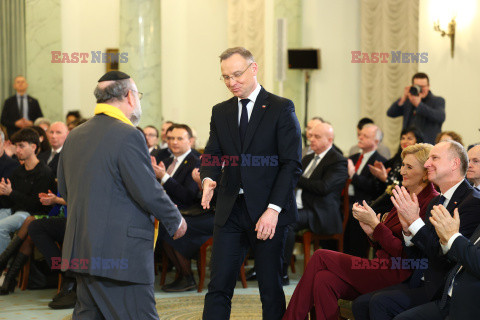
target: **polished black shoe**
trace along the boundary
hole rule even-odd
[[[50,302],[48,306],[53,309],[69,309],[74,308],[77,300],[77,296],[75,291],[73,290],[59,297],[55,300]]]
[[[247,273],[246,271],[246,280],[248,281],[252,281],[256,280],[256,273],[255,268],[250,269]]]
[[[61,289],[52,299],[52,301],[56,301],[58,299],[71,293],[71,292],[76,290],[76,283],[75,279],[64,277],[64,280]]]
[[[165,285],[160,289],[165,292],[180,292],[196,290],[197,287],[193,276],[188,276],[184,277],[180,277],[172,283]]]

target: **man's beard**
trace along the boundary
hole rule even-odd
[[[137,103],[137,104],[130,117],[130,120],[134,126],[138,126],[142,113],[142,111],[140,103]]]

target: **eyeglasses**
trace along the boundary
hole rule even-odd
[[[250,63],[245,70],[236,72],[232,75],[230,76],[226,75],[222,75],[219,79],[225,82],[228,82],[230,80],[236,80],[242,76],[249,68],[252,64],[253,63]]]
[[[131,89],[128,90],[131,91],[132,91],[137,93],[138,95],[139,100],[142,100],[143,94],[142,92],[139,92],[135,90]],[[125,97],[128,96],[128,91],[126,95],[125,96]]]

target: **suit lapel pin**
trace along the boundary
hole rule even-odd
[[[265,109],[266,107],[266,105],[262,105],[262,108]]]
[[[184,164],[187,164],[187,160],[186,161],[185,159]]]

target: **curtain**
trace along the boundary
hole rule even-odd
[[[18,75],[25,75],[26,67],[26,52],[25,29],[25,0],[0,0],[0,102],[3,106],[5,99],[14,94],[13,83],[14,78]]]
[[[411,77],[418,71],[418,63],[392,63],[392,51],[406,53],[418,53],[418,34],[419,0],[361,0],[361,53],[385,52],[389,53],[388,63],[361,63],[361,115],[372,118],[376,124],[380,126],[384,133],[384,142],[394,154],[398,147],[403,118],[387,118],[386,113],[391,104],[403,94],[404,87],[411,84]]]
[[[229,47],[234,47],[239,46],[244,47],[252,53],[259,67],[259,71],[257,75],[257,79],[261,84],[264,76],[265,39],[265,4],[264,0],[229,0],[228,5],[228,41]]]

